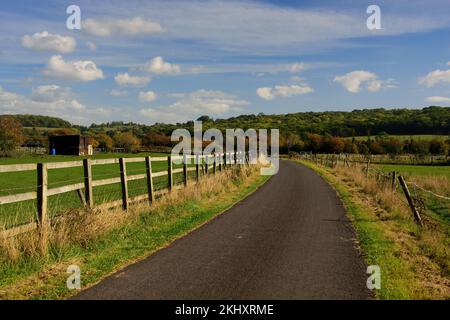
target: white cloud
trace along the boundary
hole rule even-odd
[[[56,55],[51,57],[46,67],[43,71],[43,74],[49,77],[62,79],[67,80],[87,81],[91,81],[99,79],[103,79],[103,73],[101,69],[97,68],[96,64],[92,61],[88,60],[80,61],[64,61],[62,56]]]
[[[151,102],[156,100],[156,94],[152,91],[148,91],[146,92],[140,92],[139,95],[139,100],[142,102]]]
[[[121,3],[117,2],[110,8],[98,5],[97,9],[107,16],[119,12],[125,12],[130,15],[150,16],[157,21],[161,22],[169,31],[165,36],[178,40],[193,40],[199,43],[204,43],[206,48],[213,46],[223,51],[235,52],[257,52],[261,54],[269,52],[275,53],[281,51],[293,53],[292,48],[298,48],[303,51],[316,49],[319,43],[324,47],[332,47],[336,45],[336,40],[340,40],[368,36],[382,36],[425,31],[449,26],[449,20],[444,9],[436,14],[431,12],[430,5],[422,5],[424,10],[408,10],[407,6],[400,6],[389,12],[383,12],[383,29],[374,33],[367,29],[365,22],[365,11],[354,10],[345,6],[339,6],[339,10],[333,6],[314,8],[287,6],[281,6],[271,3],[256,1],[185,1],[156,1],[144,6],[139,4],[133,5],[129,1]]]
[[[0,85],[0,114],[37,114],[46,115],[63,118],[70,121],[75,121],[87,124],[93,121],[92,116],[97,116],[103,118],[111,113],[112,109],[93,108],[89,108],[77,100],[72,98],[73,96],[68,88],[63,88],[53,85],[41,86],[32,90],[32,99],[27,98],[26,96],[6,91]]]
[[[278,85],[274,87],[263,87],[256,90],[257,95],[261,98],[265,100],[272,100],[278,97],[288,97],[297,95],[301,95],[314,92],[313,88],[306,84],[302,84],[298,85]]]
[[[76,46],[76,42],[74,38],[67,36],[62,36],[58,34],[51,34],[46,31],[44,31],[39,33],[39,32],[32,35],[26,35],[22,37],[22,43],[23,47],[31,49],[38,51],[56,51],[62,53],[68,53],[73,52]]]
[[[159,74],[179,74],[181,71],[181,67],[178,65],[169,63],[164,61],[162,57],[159,56],[152,59],[144,66],[144,70],[152,73]]]
[[[11,92],[5,91],[0,85],[0,102],[2,102],[0,105],[0,107],[4,107],[3,108],[8,106],[8,104],[16,100],[20,99],[21,96],[17,94]]]
[[[116,97],[120,97],[127,96],[128,94],[128,92],[124,90],[119,90],[113,89],[108,93],[112,96]]]
[[[339,83],[349,92],[354,93],[358,93],[364,85],[368,91],[372,92],[376,92],[382,89],[387,88],[395,88],[394,81],[393,79],[384,80],[380,80],[376,74],[374,73],[362,70],[357,70],[348,73],[342,76],[336,76],[333,81]]]
[[[218,116],[230,112],[240,111],[243,107],[249,105],[248,101],[238,99],[236,96],[221,91],[213,90],[205,90],[201,89],[184,95],[179,101],[167,106],[162,106],[155,108],[141,109],[139,113],[143,116],[149,118],[153,122],[175,122],[192,120],[197,118],[202,115]]]
[[[35,88],[32,88],[32,93],[31,97],[33,101],[44,102],[52,102],[62,100],[66,100],[72,97],[72,91],[68,88],[63,88],[57,85],[42,85],[44,86],[39,86]]]
[[[450,61],[449,61],[445,64],[448,66],[450,66]]]
[[[426,85],[427,87],[431,87],[442,82],[443,83],[450,83],[450,70],[436,70],[427,74],[426,76],[419,79],[419,83]]]
[[[142,86],[146,85],[151,81],[150,77],[131,76],[127,73],[118,73],[114,78],[116,83],[120,86]]]
[[[86,107],[82,104],[76,100],[73,100],[69,103],[71,103],[72,108],[79,111],[83,111],[86,110]]]
[[[431,96],[424,99],[428,102],[435,103],[445,102],[443,103],[450,103],[450,97],[436,96]]]
[[[295,63],[289,66],[289,71],[292,73],[297,73],[306,69],[306,65],[303,63]]]
[[[159,23],[149,20],[144,19],[140,17],[135,17],[130,19],[113,19],[105,20],[87,19],[82,22],[82,29],[88,33],[96,36],[107,37],[114,35],[140,35],[165,32],[165,29]]]
[[[97,47],[95,43],[89,41],[89,42],[86,43],[86,46],[92,51],[96,51]]]

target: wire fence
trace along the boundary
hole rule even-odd
[[[418,223],[422,224],[421,216],[425,216],[430,219],[437,220],[441,222],[450,223],[450,196],[438,193],[434,190],[428,189],[415,182],[406,181],[404,176],[395,171],[388,172],[381,170],[375,166],[380,163],[373,163],[371,157],[360,157],[356,159],[345,154],[321,154],[305,153],[300,155],[300,158],[306,160],[313,162],[317,165],[331,168],[335,168],[342,166],[349,168],[354,168],[363,172],[366,178],[374,180],[380,188],[387,189],[407,208],[411,209]]]

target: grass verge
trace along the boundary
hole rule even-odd
[[[82,289],[91,286],[106,276],[136,261],[146,257],[200,226],[250,194],[267,181],[268,177],[259,175],[259,169],[245,167],[226,171],[215,176],[202,179],[198,185],[182,189],[156,201],[152,206],[144,205],[132,207],[127,214],[122,211],[93,214],[78,212],[67,215],[67,220],[54,228],[48,254],[41,255],[32,245],[34,236],[10,243],[3,238],[0,261],[0,299],[61,299],[77,293],[68,289],[66,285],[68,266],[75,264],[81,268]]]
[[[391,196],[378,189],[375,184],[371,185],[372,192],[368,192],[368,186],[357,185],[357,177],[346,176],[343,172],[318,166],[308,161],[298,161],[318,173],[335,188],[345,206],[356,231],[359,243],[368,265],[380,265],[382,276],[381,290],[376,291],[376,298],[381,299],[448,299],[450,295],[448,272],[448,253],[446,247],[449,238],[437,228],[430,230],[420,230],[408,215],[385,200]],[[347,175],[356,175],[352,172]]]

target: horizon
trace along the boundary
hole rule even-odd
[[[171,1],[150,1],[145,4],[132,0],[124,4],[114,0],[93,3],[83,0],[76,2],[81,11],[81,30],[69,30],[65,24],[70,15],[66,13],[67,3],[58,0],[31,5],[25,1],[3,1],[0,16],[3,26],[0,32],[2,43],[0,50],[0,114],[39,114],[57,117],[82,125],[119,121],[147,124],[185,122],[206,114],[214,118],[227,118],[251,114],[285,114],[303,112],[348,111],[355,109],[404,108],[421,109],[424,105],[450,104],[450,46],[442,44],[450,37],[450,7],[442,0],[429,1],[425,4],[420,1],[379,1],[381,29],[368,30],[367,23],[369,2],[355,4],[350,1],[335,3],[303,1]]]
[[[450,109],[450,106],[443,106],[431,105],[426,107],[418,108],[410,108],[406,107],[392,108],[383,107],[371,108],[365,108],[349,110],[335,110],[313,111],[304,111],[284,113],[277,113],[267,114],[261,112],[257,114],[241,114],[225,118],[221,118],[217,117],[215,118],[208,115],[201,115],[200,117],[204,116],[208,116],[213,122],[220,120],[228,120],[234,118],[249,116],[287,116],[291,114],[306,113],[349,113],[361,111],[382,110],[386,111],[401,110],[423,110],[429,108],[439,108]],[[159,124],[171,126],[175,126],[178,124],[185,124],[189,122],[199,121],[197,119],[192,119],[181,122],[175,123],[158,123],[147,124],[140,122],[130,121],[116,120],[105,122],[93,122],[89,124],[84,125],[75,123],[68,120],[63,117],[59,117],[40,114],[32,114],[27,113],[23,114],[4,114],[0,115],[11,116],[40,116],[54,118],[62,120],[68,122],[73,126],[80,127],[84,127],[88,128],[94,125],[103,125],[115,123],[132,124],[147,126],[151,126]]]

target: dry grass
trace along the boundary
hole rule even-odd
[[[422,229],[415,225],[412,214],[403,194],[392,190],[391,181],[379,179],[372,175],[367,176],[363,170],[364,166],[359,166],[348,168],[342,166],[332,169],[328,169],[339,181],[351,189],[355,196],[361,200],[363,204],[379,221],[390,238],[400,245],[402,258],[410,262],[421,284],[421,288],[412,295],[418,298],[450,298],[450,259],[448,229],[448,225],[443,225],[425,216],[425,225]],[[441,193],[450,191],[450,183],[446,177],[420,177],[409,180],[425,188]]]
[[[84,247],[109,230],[129,224],[144,214],[172,214],[177,205],[186,201],[204,199],[222,193],[226,193],[237,188],[236,185],[238,180],[246,179],[251,176],[257,176],[259,166],[239,166],[216,174],[201,178],[199,182],[189,181],[188,187],[178,189],[157,199],[151,206],[145,201],[130,205],[128,212],[118,208],[107,210],[86,210],[76,209],[68,211],[60,215],[51,222],[48,239],[43,246],[37,230],[13,237],[0,237],[0,263],[14,263],[24,256],[31,257],[45,257],[49,250],[55,252],[62,251],[67,247],[74,244]]]

